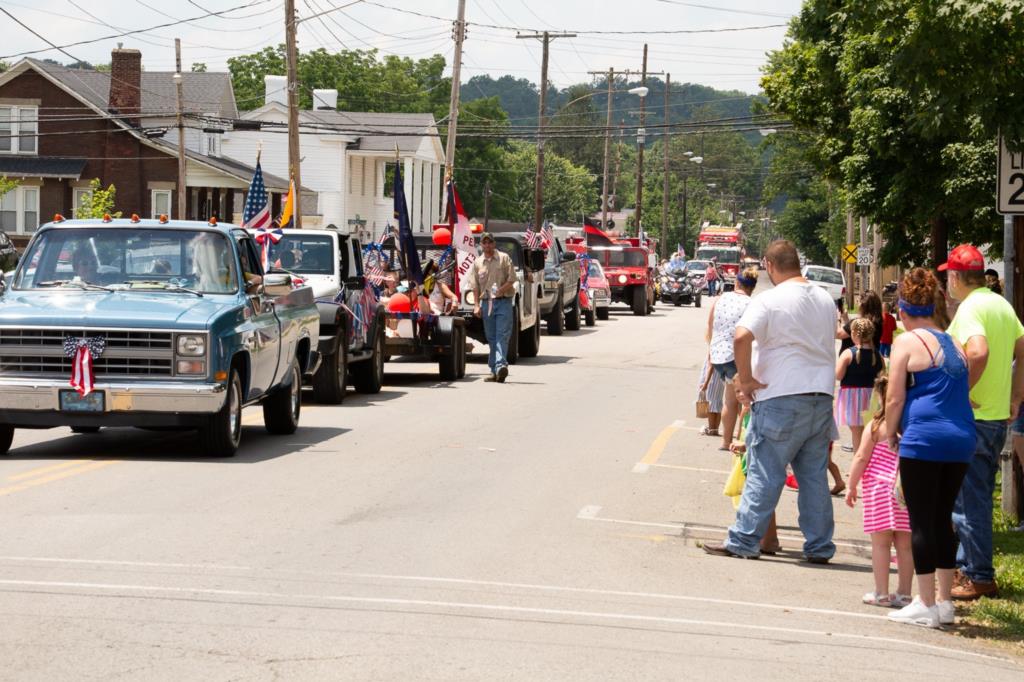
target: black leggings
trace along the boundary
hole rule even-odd
[[[917,576],[934,573],[936,569],[956,569],[956,546],[952,518],[955,502],[968,467],[967,463],[938,462],[904,458],[899,459],[902,488],[910,520],[913,557]]]

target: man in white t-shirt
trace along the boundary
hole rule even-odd
[[[810,563],[827,563],[835,553],[833,511],[827,476],[828,450],[834,428],[832,407],[835,378],[835,306],[828,293],[801,277],[798,252],[792,242],[781,240],[771,244],[765,254],[768,275],[775,287],[753,298],[738,323],[735,337],[736,389],[742,403],[751,405],[751,419],[747,437],[748,473],[736,519],[723,544],[704,544],[706,553],[752,559],[760,557],[760,541],[765,534],[785,484],[787,466],[791,466],[799,484],[799,525],[805,537],[804,558]]]

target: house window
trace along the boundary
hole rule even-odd
[[[0,106],[0,152],[27,154],[37,154],[38,129],[37,108],[33,107]]]
[[[12,189],[0,198],[0,229],[10,233],[30,233],[35,232],[39,225],[39,188],[34,186],[24,186]]]
[[[203,151],[205,155],[212,157],[219,157],[221,150],[221,137],[219,133],[207,133],[203,132]]]
[[[73,188],[72,205],[72,217],[77,217],[78,209],[84,204],[86,200],[91,194],[91,189],[87,188]]]
[[[365,196],[366,179],[365,158],[360,157],[360,174],[361,196]]]
[[[162,215],[171,216],[171,200],[172,190],[152,190],[151,195],[152,217],[155,219]]]
[[[397,162],[384,162],[382,165],[383,169],[382,178],[383,182],[381,196],[388,198],[393,197],[394,191],[393,193]]]

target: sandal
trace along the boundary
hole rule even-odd
[[[864,604],[888,608],[894,606],[891,595],[872,592],[866,594],[861,598]]]
[[[700,431],[701,435],[710,436],[720,436],[718,429],[712,429],[705,425]]]
[[[912,595],[902,595],[897,593],[897,594],[890,595],[890,605],[894,608],[902,608],[910,604],[913,600]]]

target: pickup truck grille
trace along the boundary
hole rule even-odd
[[[101,357],[94,359],[94,370],[98,378],[171,376],[173,371],[173,334],[168,332],[71,328],[0,328],[0,374],[46,377],[65,377],[70,375],[72,359],[65,356],[63,346],[66,336],[87,337],[101,335],[106,338],[106,348]]]

